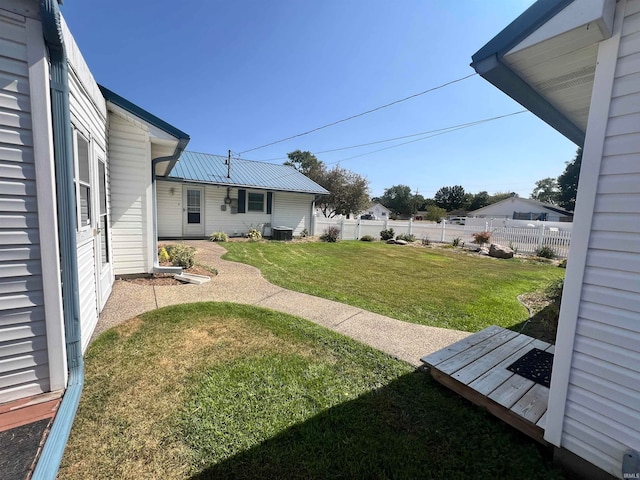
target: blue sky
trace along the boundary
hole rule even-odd
[[[474,73],[470,66],[471,55],[534,2],[530,0],[461,0],[454,2],[442,0],[237,0],[129,1],[89,2],[69,0],[60,8],[97,81],[191,135],[188,149],[215,154],[238,153],[339,120]],[[365,155],[403,140],[322,154],[318,152],[434,130],[520,111],[522,107],[477,75],[461,82],[318,132],[240,155],[246,159],[283,163],[288,152],[298,149],[311,151],[327,164],[336,164],[367,177],[374,197],[393,185],[404,184],[430,198],[440,187],[459,184],[469,193],[514,191],[528,197],[537,179],[558,176],[575,153],[576,146],[529,112]]]

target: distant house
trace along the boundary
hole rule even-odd
[[[553,458],[579,473],[581,478],[638,478],[640,474],[640,69],[640,0],[539,0],[474,55],[472,66],[479,74],[578,145],[584,147],[573,227],[573,233],[566,272],[543,438],[555,448]],[[532,210],[514,206],[513,211]]]
[[[377,220],[384,220],[389,219],[391,214],[391,210],[386,207],[378,202],[373,203],[363,211],[358,214],[355,218],[359,218],[363,215],[369,215],[373,216]]]
[[[243,235],[253,228],[258,229],[266,236],[271,236],[271,227],[285,226],[292,229],[294,235],[299,235],[304,230],[310,231],[316,195],[328,194],[326,190],[290,166],[238,159],[215,155],[185,151],[180,157],[173,169],[157,179],[158,238],[201,238],[215,232],[224,232],[231,236]]]
[[[532,220],[560,222],[571,222],[573,218],[573,214],[556,206],[534,200],[512,196],[506,199],[467,213],[467,217],[486,218],[524,220]]]

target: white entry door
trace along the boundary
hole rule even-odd
[[[96,205],[96,236],[95,234],[96,269],[98,280],[98,295],[99,309],[102,310],[111,292],[113,281],[110,246],[110,229],[108,212],[107,191],[107,171],[104,152],[98,148],[96,150],[97,155],[96,184],[97,195],[95,195],[98,205]]]
[[[204,187],[183,186],[183,236],[188,237],[193,237],[204,236]]]

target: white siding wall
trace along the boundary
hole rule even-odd
[[[106,139],[107,117],[106,104],[88,67],[79,49],[67,27],[63,22],[64,41],[69,63],[69,105],[73,125],[89,142],[90,161],[93,176],[97,167],[97,151],[107,151]],[[100,265],[99,253],[95,252],[95,239],[93,234],[99,226],[98,221],[97,208],[93,209],[90,233],[78,240],[78,264],[81,335],[83,351],[87,348],[98,318],[99,310],[98,293],[98,274],[96,270]],[[91,201],[97,206],[98,185],[92,182]],[[107,181],[109,174],[109,163],[107,159]],[[105,281],[113,283],[112,276]]]
[[[151,153],[148,133],[140,126],[122,118],[117,114],[109,112],[109,154],[111,169],[111,210],[113,259],[115,274],[133,274],[150,272],[153,266],[149,260],[148,243],[148,227],[152,213],[148,207],[151,185]]]
[[[311,230],[310,226],[311,204],[313,200],[313,195],[296,193],[280,192],[274,192],[273,222],[272,227],[284,226],[293,228],[293,236],[300,235],[304,229]]]
[[[231,209],[228,205],[225,212],[221,210],[227,191],[226,187],[220,187],[207,185],[205,189],[205,236],[221,230],[231,236],[238,236],[246,233],[251,229],[269,223],[273,226],[286,226],[294,229],[294,235],[299,235],[303,229],[310,229],[310,217],[313,195],[287,192],[273,192],[272,214],[266,214],[266,191],[254,191],[265,194],[265,213],[251,212],[232,214]],[[183,217],[182,192],[183,184],[176,182],[159,181],[157,183],[158,219],[158,237],[163,238],[178,238],[183,236]],[[238,192],[235,188],[230,190],[230,198],[237,199]],[[247,192],[253,191],[247,188]],[[170,192],[173,187],[174,193]]]
[[[640,451],[640,165],[640,0],[628,0],[623,25],[598,183],[577,324],[562,436],[562,446],[615,476],[619,476],[623,451],[630,447]]]
[[[158,236],[161,238],[178,238],[182,236],[182,184],[175,182],[167,182],[158,180],[156,184],[157,208]]]
[[[30,89],[26,18],[0,9],[0,403],[49,390],[49,374],[41,261],[41,254],[36,192],[36,173],[34,162]]]
[[[205,236],[217,231],[224,232],[231,236],[236,236],[246,233],[252,228],[258,228],[259,224],[271,223],[271,215],[264,213],[256,212],[251,212],[231,214],[231,209],[228,205],[226,211],[221,210],[227,191],[226,187],[206,186],[205,191]],[[238,199],[238,193],[237,189],[232,189],[229,196],[233,199]],[[260,190],[260,193],[265,193],[265,211],[266,213],[266,192]],[[247,194],[252,190],[247,189]]]

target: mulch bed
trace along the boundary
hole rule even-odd
[[[180,285],[184,285],[185,283],[175,279],[172,274],[151,274],[149,275],[130,277],[122,277],[118,279],[139,285],[162,286]],[[198,265],[195,265],[188,269],[184,269],[183,272],[188,273],[212,277],[216,274],[211,272],[211,271]],[[166,266],[170,266],[168,263]]]

